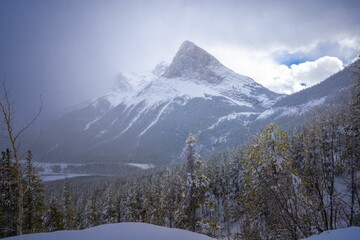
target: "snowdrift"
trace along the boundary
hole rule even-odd
[[[167,228],[143,223],[120,223],[116,224],[109,224],[81,230],[62,231],[47,233],[30,234],[7,238],[5,239],[22,240],[75,240],[73,239],[82,240],[97,240],[101,239],[112,240],[179,240],[213,240],[215,239],[200,234],[178,229]]]
[[[328,231],[322,233],[318,235],[315,235],[305,239],[303,240],[359,240],[360,238],[360,227],[348,227],[350,228],[339,229]]]

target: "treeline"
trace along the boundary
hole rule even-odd
[[[224,153],[202,161],[196,152],[196,137],[190,134],[185,144],[186,163],[181,166],[173,166],[166,169],[149,171],[143,175],[124,178],[104,178],[69,180],[47,184],[45,199],[40,183],[36,180],[36,187],[30,184],[29,178],[38,179],[26,166],[23,170],[24,203],[23,232],[52,231],[67,229],[80,229],[107,223],[126,222],[145,222],[163,226],[181,228],[206,234],[217,238],[242,239],[299,239],[328,230],[350,226],[360,226],[360,88],[360,79],[354,88],[352,102],[337,112],[322,112],[316,121],[301,129],[288,133],[271,124],[262,132],[245,148]],[[17,203],[12,197],[18,198],[15,182],[5,179],[16,179],[11,176],[12,171],[6,172],[13,164],[11,154],[8,150],[3,155],[1,162],[1,236],[16,235]]]

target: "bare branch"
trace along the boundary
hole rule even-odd
[[[40,115],[42,111],[43,105],[41,95],[40,97],[40,106],[37,112],[34,116],[31,121],[27,123],[24,127],[20,129],[18,133],[15,135],[14,140],[16,141],[19,136],[26,130],[35,123],[35,122]]]

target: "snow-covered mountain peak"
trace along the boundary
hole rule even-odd
[[[167,78],[186,78],[199,80],[204,81],[210,83],[220,83],[223,78],[216,73],[216,69],[223,66],[217,59],[210,54],[193,43],[189,41],[185,41],[181,46],[175,56],[172,62],[168,68],[163,76]]]
[[[156,66],[152,72],[154,75],[159,76],[163,75],[165,73],[169,66],[169,64],[163,61],[158,64]]]

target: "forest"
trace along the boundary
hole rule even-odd
[[[3,150],[0,161],[0,237],[5,237],[29,233],[76,229],[82,229],[102,224],[121,222],[144,222],[174,228],[179,228],[201,233],[217,238],[234,239],[299,239],[328,230],[352,226],[360,226],[360,131],[360,78],[353,87],[351,102],[345,103],[338,109],[316,109],[316,120],[308,123],[302,128],[285,131],[275,124],[270,124],[245,147],[236,148],[210,157],[202,158],[197,152],[197,137],[190,133],[185,143],[185,155],[184,164],[144,171],[144,174],[130,177],[88,177],[43,183],[36,172],[31,151],[27,151],[25,163],[21,163],[17,151],[15,134],[7,127],[8,136],[14,140],[11,148]],[[7,105],[2,103],[4,119],[7,120]]]

